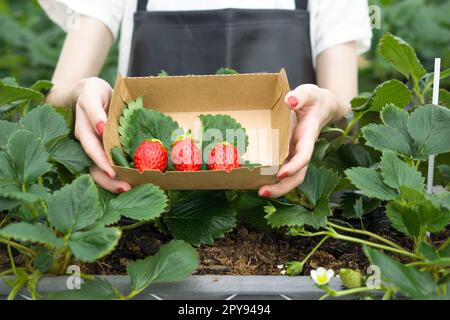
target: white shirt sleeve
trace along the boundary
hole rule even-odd
[[[77,15],[83,15],[95,18],[106,25],[116,39],[118,34],[120,25],[123,15],[126,0],[54,0],[38,0],[39,3],[46,12],[48,16],[66,32],[72,28],[77,28]]]
[[[362,54],[369,49],[371,44],[372,32],[370,23],[368,1],[366,0],[310,0],[309,4],[311,31],[311,37],[313,56],[315,61],[320,53],[329,48],[347,42],[356,41],[358,54]]]

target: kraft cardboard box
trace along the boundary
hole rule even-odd
[[[265,184],[271,184],[277,181],[276,174],[279,165],[283,163],[288,155],[290,138],[292,130],[291,111],[285,106],[284,97],[289,91],[288,79],[283,68],[279,73],[238,74],[222,75],[152,77],[126,77],[118,76],[109,108],[109,116],[103,136],[104,148],[109,160],[113,164],[110,153],[112,147],[117,146],[121,148],[118,131],[119,121],[123,109],[128,102],[141,96],[145,107],[149,107],[172,116],[184,129],[193,127],[198,114],[226,114],[235,118],[249,132],[248,154],[243,154],[244,158],[261,165],[253,168],[243,167],[235,169],[230,172],[203,170],[195,172],[187,172],[147,170],[140,174],[138,170],[112,165],[119,178],[133,186],[145,183],[152,183],[166,190],[239,189],[256,189]],[[262,152],[249,152],[262,149],[266,149]]]

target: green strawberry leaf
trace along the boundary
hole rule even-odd
[[[9,136],[15,132],[21,129],[19,125],[17,123],[9,122],[4,120],[0,120],[0,149],[4,148],[6,146]]]
[[[415,149],[419,156],[435,155],[448,152],[450,151],[450,110],[441,106],[433,105],[425,105],[419,107],[410,115],[408,123],[408,132],[414,141]]]
[[[232,117],[231,116],[219,114],[220,115],[201,114],[199,118],[202,124],[202,148],[204,159],[206,159],[213,147],[219,142],[225,141],[235,146],[238,150],[239,155],[243,155],[246,151],[248,146],[248,137],[245,128]]]
[[[315,164],[310,164],[308,167],[307,173],[303,182],[298,188],[306,197],[314,208],[318,202],[323,199],[327,199],[339,182],[339,176],[332,171],[324,168],[320,168],[314,165]]]
[[[400,129],[393,127],[384,125],[376,124],[370,124],[362,128],[362,133],[367,145],[381,151],[386,150],[391,150],[399,154],[408,156],[412,154],[411,148],[409,144],[409,140]]]
[[[381,111],[385,106],[389,104],[393,104],[400,108],[406,107],[410,102],[412,98],[412,94],[406,85],[399,81],[394,79],[395,80],[390,80],[378,85],[374,91],[374,94],[370,106],[369,111]]]
[[[237,218],[242,221],[260,229],[268,229],[268,225],[267,221],[264,217],[264,207],[268,204],[267,199],[262,198],[258,195],[257,191],[249,190],[242,190],[238,192],[236,198],[232,202],[232,207],[237,213]]]
[[[141,97],[139,97],[135,100],[130,100],[126,107],[123,108],[122,114],[119,120],[119,126],[118,130],[119,132],[121,145],[125,147],[125,146],[129,145],[129,138],[127,135],[127,131],[129,127],[130,123],[130,120],[131,116],[135,110],[144,108],[143,107],[143,101]]]
[[[7,147],[7,151],[10,157],[12,165],[15,169],[19,184],[30,184],[36,181],[38,177],[39,177],[51,170],[51,165],[48,163],[49,155],[41,144],[39,140],[32,132],[25,130],[18,130],[9,137]]]
[[[69,239],[68,244],[72,252],[77,259],[84,262],[93,262],[108,254],[113,251],[121,236],[121,230],[118,228],[100,228],[87,231],[79,231],[72,234]]]
[[[293,206],[285,206],[278,208],[271,206],[265,208],[267,214],[265,217],[272,228],[289,227],[300,227],[307,225],[317,229],[326,225],[328,221],[327,217],[331,215],[331,211],[329,207],[329,203],[327,199],[322,199],[317,204],[314,210],[310,211],[304,207],[299,205]]]
[[[381,174],[383,178],[384,183],[390,187],[398,190],[399,192],[401,186],[406,186],[415,189],[420,190],[424,190],[424,184],[425,180],[419,171],[411,167],[407,164],[399,159],[392,151],[384,151],[381,161]]]
[[[52,141],[59,139],[68,135],[70,131],[64,118],[53,109],[52,107],[43,105],[36,108],[29,112],[26,116],[21,119],[19,123],[25,128],[34,133],[42,142],[45,145],[49,144]]]
[[[123,216],[137,220],[152,220],[158,218],[164,210],[166,208],[168,200],[166,194],[157,186],[150,184],[146,184],[136,187],[125,193],[123,193],[110,201],[105,215],[112,217],[113,216]]]
[[[360,195],[353,192],[345,192],[340,199],[340,207],[342,210],[342,216],[347,219],[358,219],[362,218],[365,214],[369,213],[376,209],[380,204],[379,200]]]
[[[216,72],[216,74],[238,74],[238,73],[235,69],[222,67],[223,68],[219,68]]]
[[[391,200],[395,198],[397,193],[387,185],[384,182],[380,173],[373,169],[367,168],[358,167],[345,170],[346,175],[357,188],[363,192],[363,194],[371,198],[374,198],[382,200]]]
[[[174,240],[162,246],[156,254],[145,259],[130,262],[127,267],[128,274],[131,280],[131,287],[134,293],[138,293],[154,283],[181,281],[188,277],[197,267],[199,259],[197,251],[188,244],[179,240]]]
[[[419,60],[413,48],[407,43],[398,37],[395,36],[390,33],[386,33],[380,40],[379,46],[379,50],[382,56],[387,60],[401,73],[408,79],[412,78],[418,83],[419,79],[425,75],[426,71],[425,69]]]
[[[1,229],[0,230],[0,236],[4,238],[16,240],[21,242],[25,242],[38,243],[45,244],[57,248],[61,247],[63,244],[63,240],[56,237],[55,233],[45,225],[37,223],[38,224],[33,224],[25,222],[19,222],[15,223],[12,223]]]
[[[19,186],[16,182],[6,183],[0,183],[0,196],[7,198],[12,199],[23,201],[29,203],[33,203],[40,200],[46,199],[49,195],[49,189],[41,185],[37,184],[24,186]]]
[[[72,139],[67,138],[58,141],[51,147],[49,151],[51,160],[59,163],[62,165],[74,175],[80,173],[84,172],[92,163],[90,159],[86,154],[80,144]]]
[[[90,176],[85,175],[76,179],[69,185],[65,186],[59,190],[54,192],[47,200],[48,210],[47,209],[48,220],[56,229],[64,234],[68,234],[73,232],[82,230],[95,224],[102,215],[102,210],[98,195],[97,189]]]
[[[39,102],[43,101],[45,97],[42,93],[31,89],[20,87],[0,84],[0,105],[5,105],[15,101],[24,100],[31,100]]]
[[[45,294],[45,299],[52,300],[111,300],[117,297],[115,289],[112,286],[107,280],[96,277],[92,279],[83,280],[80,289],[72,290],[68,290],[49,292],[46,296]]]
[[[124,149],[130,156],[132,158],[137,148],[142,142],[145,139],[159,139],[170,154],[172,141],[176,138],[176,136],[182,134],[182,129],[180,129],[178,123],[168,116],[163,113],[150,109],[137,109],[131,114],[127,131],[128,141],[124,146]]]
[[[44,95],[48,93],[53,86],[53,84],[51,81],[45,80],[39,80],[35,82],[31,87],[32,90],[40,92],[44,94]]]
[[[368,247],[364,247],[365,252],[372,264],[379,266],[381,277],[386,281],[390,283],[395,287],[399,289],[401,293],[412,299],[418,299],[422,300],[435,299],[437,296],[437,287],[434,281],[432,273],[428,272],[422,272],[414,267],[409,267],[405,266],[399,262],[394,260],[386,255],[377,250]]]
[[[223,237],[225,233],[230,232],[236,226],[236,213],[231,207],[225,198],[217,195],[217,191],[206,192],[200,191],[186,192],[184,196],[174,203],[171,203],[171,208],[170,212],[162,217],[163,221],[173,236],[177,239],[183,240],[193,245],[208,244],[213,244],[215,239]]]

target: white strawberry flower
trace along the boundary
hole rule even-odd
[[[334,271],[331,269],[326,269],[322,267],[320,267],[315,270],[311,270],[310,275],[313,280],[317,285],[322,286],[328,284],[331,279],[332,279],[334,275]]]

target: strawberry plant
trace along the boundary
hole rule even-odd
[[[310,165],[304,183],[286,197],[290,201],[266,206],[266,219],[272,227],[287,227],[290,236],[311,237],[321,237],[321,240],[303,260],[291,262],[286,265],[287,274],[299,274],[308,260],[329,238],[358,243],[364,246],[364,250],[371,263],[380,267],[383,284],[377,288],[366,286],[366,279],[353,270],[342,270],[342,276],[348,290],[336,291],[325,285],[318,285],[327,292],[322,298],[360,293],[370,297],[376,289],[382,291],[384,298],[395,297],[396,292],[413,299],[448,299],[450,285],[448,269],[450,265],[449,240],[434,244],[430,235],[444,231],[450,223],[450,192],[444,189],[434,194],[427,194],[425,188],[424,168],[429,155],[436,155],[444,169],[448,164],[448,155],[450,151],[450,110],[442,106],[425,104],[431,86],[429,80],[424,84],[423,77],[429,77],[412,48],[406,42],[388,33],[380,41],[380,53],[409,80],[406,85],[397,80],[390,80],[378,86],[373,92],[361,94],[352,101],[354,117],[345,130],[329,128],[323,132],[338,132],[338,136],[330,141],[318,140],[313,160],[314,165]],[[353,227],[351,223],[352,219],[361,219],[380,207],[384,209],[392,227],[412,240],[414,248],[406,248],[378,234]],[[335,217],[331,217],[332,213],[327,200],[332,192],[337,198]],[[387,252],[402,256],[409,262],[405,265],[389,257]],[[448,186],[448,178],[441,177],[442,186]],[[442,78],[448,75],[447,70],[442,73]],[[340,177],[328,170],[339,172]],[[360,127],[355,126],[359,121]]]

